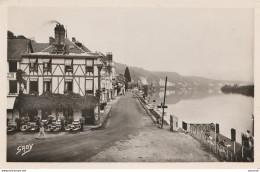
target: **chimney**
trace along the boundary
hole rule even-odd
[[[56,27],[54,28],[55,32],[55,44],[58,45],[64,44],[65,36],[65,30],[64,26],[60,24],[56,24]]]
[[[53,37],[49,37],[49,45],[51,45],[55,43],[55,39]]]
[[[64,51],[65,39],[65,30],[64,26],[60,24],[56,24],[56,27],[54,28],[55,34],[55,41],[53,45],[54,47],[54,51],[60,52]]]
[[[113,56],[112,53],[107,53],[107,55],[106,55],[108,59],[108,60],[112,61],[113,60]]]
[[[72,42],[75,43],[76,41],[75,37],[72,37]]]

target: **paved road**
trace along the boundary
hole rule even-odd
[[[122,96],[120,99],[112,108],[110,117],[105,128],[93,131],[84,132],[76,134],[67,134],[60,136],[48,138],[44,140],[28,139],[30,140],[23,143],[34,144],[31,152],[28,153],[23,156],[17,154],[16,156],[17,148],[21,143],[10,143],[7,152],[7,161],[14,161],[51,162],[80,162],[84,161],[99,162],[141,162],[145,161],[152,162],[176,162],[191,161],[195,162],[208,161],[217,161],[217,159],[211,154],[205,151],[203,146],[196,141],[191,136],[180,133],[171,133],[166,126],[163,130],[157,128],[136,99],[129,92],[126,96]]]
[[[7,161],[34,161],[38,162],[67,161],[87,161],[89,157],[93,156],[109,147],[113,146],[117,141],[127,140],[129,135],[133,135],[137,134],[139,129],[143,127],[142,118],[143,116],[147,116],[144,111],[140,105],[132,96],[133,95],[129,93],[128,95],[122,97],[112,109],[110,113],[111,115],[110,119],[109,119],[105,128],[99,130],[84,132],[85,133],[72,134],[51,138],[44,140],[30,140],[27,144],[34,144],[32,149],[33,150],[23,156],[20,155],[16,156],[17,148],[20,144],[14,145],[12,147],[8,147],[7,154]]]

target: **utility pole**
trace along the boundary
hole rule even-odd
[[[101,73],[101,70],[103,66],[102,64],[98,64],[97,66],[98,70],[98,116],[96,120],[96,124],[97,126],[100,122],[100,103],[101,89],[100,87],[101,81],[100,82],[101,76],[100,77]]]
[[[161,129],[163,129],[164,117],[164,115],[165,111],[164,113],[165,103],[166,95],[167,81],[167,77],[166,75],[165,85],[164,96],[163,105],[162,109],[163,108],[162,116]]]
[[[254,138],[254,114],[252,114],[252,135]]]

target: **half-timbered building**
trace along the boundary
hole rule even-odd
[[[26,73],[25,77],[27,81],[27,89],[23,90],[25,94],[41,95],[47,93],[60,94],[64,94],[72,92],[82,96],[87,95],[95,95],[98,85],[99,74],[98,67],[101,63],[99,53],[93,53],[82,44],[78,42],[73,37],[72,41],[66,38],[66,32],[63,25],[57,24],[54,30],[55,32],[55,38],[50,37],[50,43],[45,49],[35,52],[29,52],[22,54],[20,64],[20,69]],[[43,116],[40,114],[53,114],[54,117],[59,117],[65,115],[73,116],[74,119],[79,119],[82,115],[82,111],[80,110],[69,109],[60,111],[58,113],[50,109],[46,111],[40,110],[28,112],[31,115]]]

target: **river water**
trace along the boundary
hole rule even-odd
[[[179,127],[181,127],[183,121],[189,123],[219,123],[220,133],[230,138],[231,136],[231,128],[236,129],[236,140],[241,143],[241,132],[244,132],[249,129],[252,133],[252,129],[253,123],[252,124],[253,104],[253,98],[242,95],[236,94],[224,94],[219,90],[193,91],[194,90],[175,91],[171,90],[167,91],[166,104],[168,107],[167,111],[166,118],[170,118],[170,115],[174,115],[178,117]],[[163,90],[148,94],[151,100],[156,100],[156,103],[159,104],[163,101],[163,96],[164,92]]]

